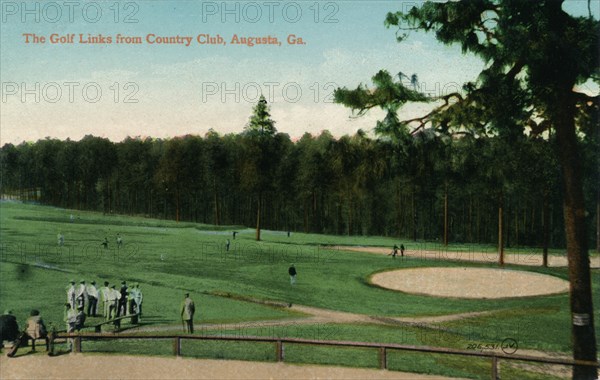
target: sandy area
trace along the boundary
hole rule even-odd
[[[311,365],[297,365],[282,363],[214,360],[182,358],[144,357],[130,356],[110,356],[71,354],[54,357],[38,354],[9,359],[4,356],[0,359],[0,379],[155,379],[351,379],[388,379],[421,380],[450,379],[443,377],[374,369],[353,368]]]
[[[461,252],[424,250],[407,248],[405,252],[405,257],[428,260],[451,261],[473,262],[484,263],[498,263],[500,255],[496,252],[479,252],[471,251]],[[542,253],[532,253],[514,254],[505,254],[505,264],[533,266],[541,266],[543,262]],[[391,248],[383,247],[355,246],[333,246],[328,248],[341,251],[350,251],[389,255]],[[548,255],[548,265],[551,267],[566,267],[568,264],[565,252],[565,256]],[[600,257],[596,256],[591,258],[590,263],[592,268],[600,268]],[[395,260],[399,261],[403,259],[400,255]]]
[[[472,268],[449,268],[427,267],[425,268],[416,268],[402,269],[377,273],[371,277],[372,283],[382,287],[409,293],[422,294],[444,297],[468,298],[481,299],[535,296],[560,293],[569,291],[569,282],[553,276],[529,272],[504,269]]]

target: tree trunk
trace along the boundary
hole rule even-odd
[[[519,243],[519,221],[518,208],[515,208],[514,215],[515,215],[515,219],[514,224],[515,222],[514,229],[514,234],[515,232],[514,239],[514,247],[518,247]],[[527,226],[525,225],[527,224],[523,223],[523,227]],[[523,212],[525,216],[525,211],[523,211]],[[525,209],[526,208],[522,209],[525,210]]]
[[[343,228],[343,196],[339,195],[339,200],[337,206],[337,232],[340,236],[344,233]]]
[[[507,208],[506,212],[507,210],[506,225],[506,231],[503,231],[506,236],[506,238],[503,246],[507,247],[511,247],[510,231],[511,217],[510,219],[511,211],[510,202]]]
[[[596,203],[597,203],[596,210],[596,252],[600,254],[600,189],[599,187],[597,194],[597,198]]]
[[[216,176],[213,180],[214,203],[215,221],[215,225],[220,225],[220,215],[219,202],[219,198],[217,189]]]
[[[347,232],[348,236],[354,235],[353,234],[353,203],[351,195],[349,195],[348,198],[348,228]]]
[[[549,221],[549,209],[548,192],[544,190],[543,199],[542,219],[543,227],[542,237],[543,241],[542,243],[543,247],[543,266],[546,267],[548,266],[548,255]]]
[[[527,243],[532,244],[533,242],[533,238],[535,229],[536,211],[536,203],[532,203],[532,211],[530,219],[531,219],[530,227],[529,232],[527,239]]]
[[[257,209],[256,224],[256,240],[259,241],[261,240],[261,224],[260,226],[261,218],[262,199],[262,195],[260,192],[258,195]]]
[[[304,233],[309,233],[310,231],[308,227],[308,200],[305,199],[304,202]]]
[[[477,239],[477,243],[480,243],[481,241],[481,227],[480,223],[481,213],[480,206],[480,202],[478,199],[476,210],[477,210],[476,225]]]
[[[312,232],[318,232],[319,228],[318,230],[319,219],[317,211],[317,198],[315,189],[313,189],[312,192],[312,220],[313,218],[312,227]]]
[[[176,222],[179,222],[180,218],[180,194],[179,190],[176,190]]]
[[[503,232],[503,193],[501,192],[499,196],[498,205],[498,245],[499,261],[499,265],[504,267],[504,255]]]
[[[598,189],[597,187],[596,208],[596,252],[600,254],[600,154],[597,154],[596,158],[597,158],[596,166],[597,176],[597,181]],[[596,128],[597,132],[597,141],[600,141],[600,128]],[[588,2],[588,8],[590,5]]]
[[[328,222],[328,218],[327,205],[324,193],[321,189],[320,194],[320,198],[319,219],[319,228],[318,233],[324,233],[324,227],[327,225],[324,223]]]
[[[415,206],[415,197],[416,187],[413,183],[411,202],[412,219],[413,219],[412,223],[413,231],[413,241],[417,241],[417,212]]]
[[[397,232],[398,233],[394,234],[397,238],[398,237],[402,236],[402,229],[403,225],[402,220],[403,214],[402,209],[401,188],[400,184],[398,183],[397,182],[396,192],[397,208],[396,212],[397,222]]]
[[[444,246],[448,246],[448,185],[446,182],[444,192]]]
[[[564,181],[564,214],[570,286],[570,304],[572,316],[572,327],[573,359],[597,362],[597,353],[594,324],[590,266],[585,223],[585,209],[580,162],[574,119],[575,108],[572,100],[568,97],[558,99],[556,112],[554,116],[557,138],[560,143],[559,156],[562,168]],[[573,367],[573,379],[597,379],[597,368],[578,365]]]
[[[307,233],[309,232],[308,223],[308,209],[307,200],[305,197],[304,204],[304,232]]]
[[[472,199],[472,195],[469,196],[468,221],[468,241],[469,243],[473,243],[473,209],[472,205],[473,203]]]

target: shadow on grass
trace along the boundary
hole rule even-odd
[[[48,354],[48,356],[53,357],[61,356],[66,355],[71,353],[71,351],[69,350],[57,350],[56,352],[52,354]]]
[[[10,356],[6,355],[10,358],[17,358],[26,356],[30,355],[35,354],[42,351],[34,351],[30,350],[26,352],[24,351],[29,347],[21,347],[15,354],[14,356]]]

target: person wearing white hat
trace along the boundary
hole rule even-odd
[[[107,318],[107,320],[109,320],[113,318],[118,316],[118,306],[119,300],[121,297],[121,293],[116,289],[115,285],[112,285],[110,290],[109,299],[109,314]]]
[[[72,308],[70,303],[65,303],[64,321],[66,325],[66,332],[71,333],[75,330],[75,326],[77,319],[77,311],[73,308]],[[68,338],[67,342],[69,350],[73,350],[73,338]]]
[[[135,286],[136,291],[134,300],[136,304],[137,310],[138,315],[139,313],[138,321],[141,321],[142,307],[143,298],[143,294],[139,286],[139,283],[136,283]]]
[[[85,308],[85,306],[88,302],[88,295],[86,287],[86,284],[84,280],[81,280],[76,292],[77,303],[77,307],[81,307]]]
[[[107,320],[109,317],[110,308],[111,302],[111,290],[108,285],[109,285],[109,281],[105,281],[103,286],[100,290],[100,294],[102,298],[103,306],[103,315]]]
[[[86,291],[88,298],[87,315],[96,317],[97,315],[97,310],[98,298],[99,296],[98,291],[96,287],[96,283],[97,282],[93,281],[86,287]]]
[[[71,280],[70,282],[70,286],[67,287],[67,301],[70,305],[72,309],[75,309],[76,303],[76,297],[75,280]]]

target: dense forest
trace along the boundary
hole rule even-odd
[[[204,136],[189,135],[167,139],[129,138],[116,143],[104,138],[88,136],[79,141],[47,139],[17,145],[5,144],[0,151],[2,196],[73,209],[97,210],[106,213],[131,214],[220,225],[241,225],[271,229],[334,234],[399,236],[406,239],[477,243],[498,243],[498,223],[502,223],[504,243],[508,246],[564,247],[563,196],[560,168],[556,158],[554,136],[533,138],[523,133],[509,136],[445,135],[427,129],[399,138],[371,138],[361,131],[353,135],[336,138],[325,130],[316,136],[307,133],[296,141],[275,130],[266,105],[259,102],[246,128],[239,134],[220,135],[212,130]],[[598,201],[598,135],[581,133],[580,143],[584,158],[584,176],[590,246],[595,248]]]

